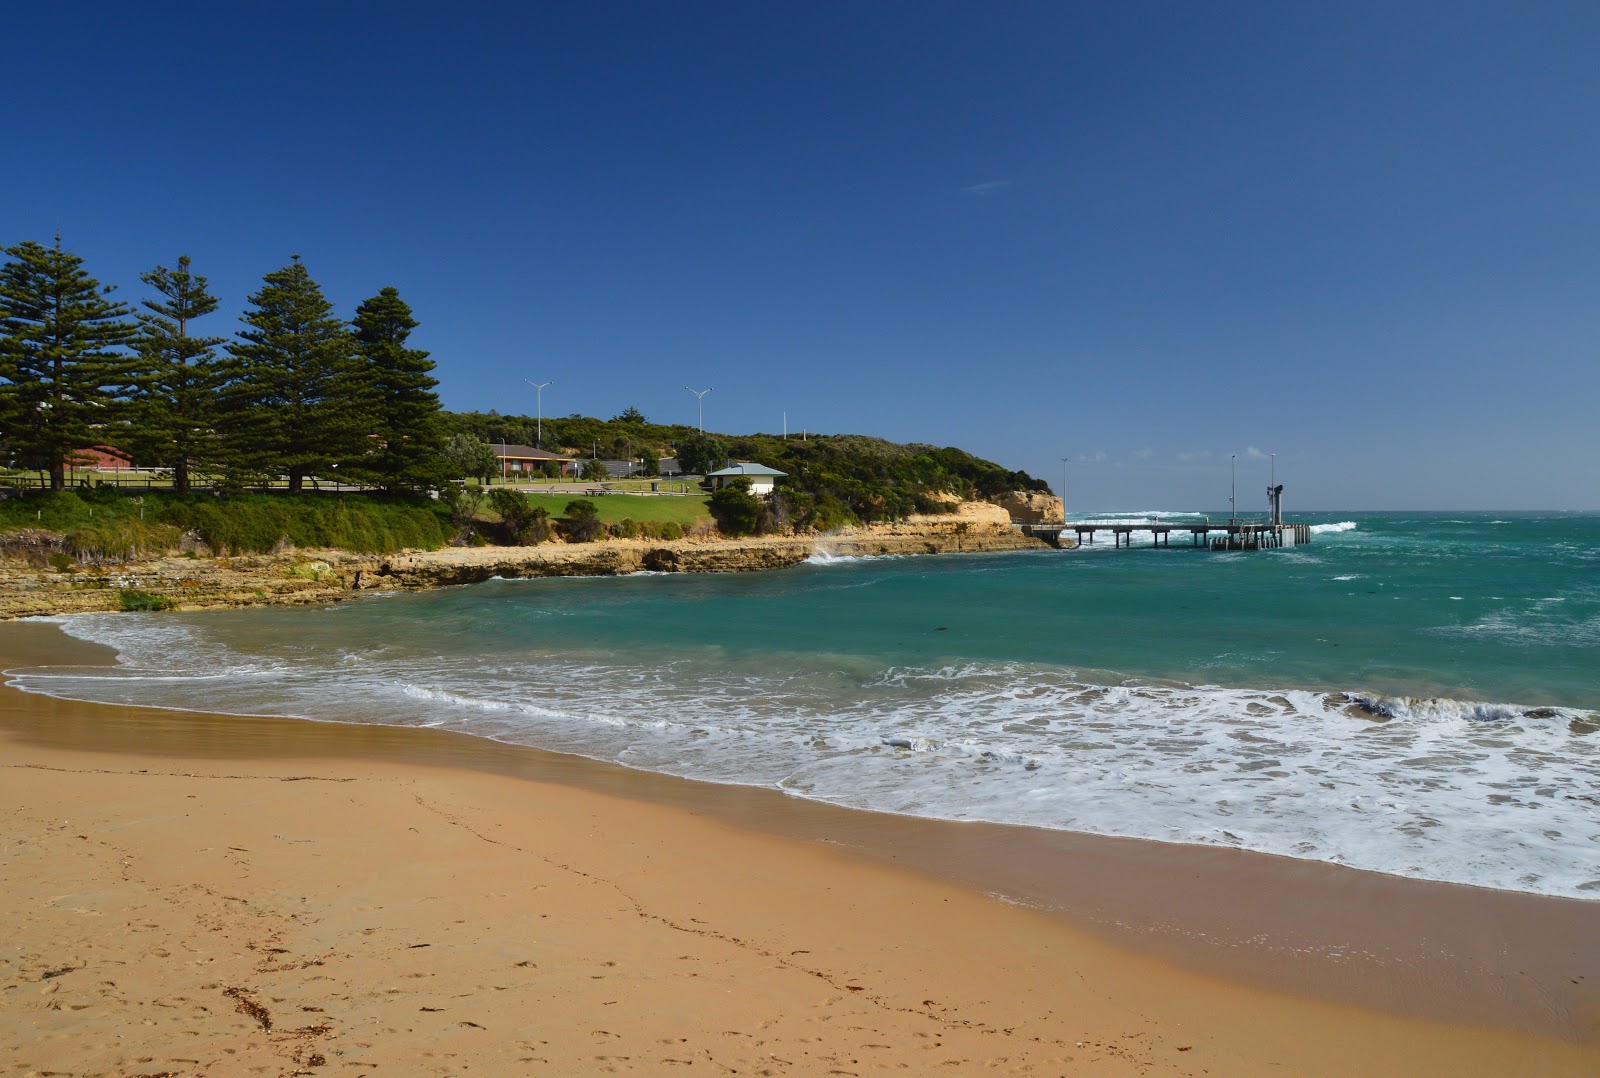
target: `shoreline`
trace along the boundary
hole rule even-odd
[[[856,873],[889,873],[897,887],[955,889],[976,919],[964,929],[924,926],[958,951],[985,940],[941,985],[941,999],[975,973],[970,963],[999,963],[1005,970],[1071,940],[1073,964],[1090,951],[1121,984],[1118,1008],[1160,1023],[1185,1013],[1195,990],[1217,1007],[1232,999],[1240,1036],[1263,1005],[1287,1011],[1286,1022],[1310,1021],[1290,1073],[1346,1073],[1364,1066],[1399,1066],[1415,1072],[1492,1073],[1491,1059],[1544,1058],[1544,1073],[1585,1073],[1600,1063],[1600,1000],[1593,956],[1578,953],[1577,941],[1594,938],[1600,907],[1576,901],[1424,883],[1234,851],[857,813],[747,787],[717,787],[495,743],[461,734],[89,705],[3,690],[4,757],[13,778],[33,763],[79,769],[92,758],[107,773],[236,774],[290,761],[346,783],[396,769],[464,798],[488,781],[497,793],[476,802],[486,819],[504,798],[600,799],[629,821],[574,857],[636,847],[629,828],[714,826],[718,843],[747,844],[780,861],[823,854],[822,887],[862,894]],[[106,661],[104,649],[69,640],[54,625],[20,624],[0,629],[0,654],[8,667],[61,659]],[[899,913],[878,910],[882,919],[850,953],[873,949],[872,959],[886,969],[905,956]],[[713,855],[665,842],[634,872]],[[723,916],[741,917],[742,890],[722,879],[698,900],[730,903]],[[1208,1065],[1238,1074],[1277,1069],[1247,1052]],[[1030,942],[1021,952],[990,947],[999,925]],[[1358,1059],[1344,1046],[1352,1035],[1368,1040],[1365,1050],[1382,1052]],[[1456,1047],[1409,1055],[1437,1035]],[[824,937],[844,930],[835,920],[810,927]],[[1055,992],[1082,964],[1053,972]],[[1196,1074],[1206,1063],[1197,1055],[1181,1057]],[[307,866],[284,851],[295,879]],[[166,808],[198,795],[174,792]],[[1277,1040],[1261,1033],[1250,1052]],[[809,876],[788,886],[816,888]]]
[[[121,610],[120,590],[135,589],[163,597],[184,610],[271,605],[311,605],[342,601],[366,591],[421,590],[483,582],[494,577],[613,576],[644,572],[714,573],[763,571],[789,567],[819,553],[839,557],[1050,550],[1045,541],[1023,535],[999,507],[973,504],[971,509],[947,516],[916,517],[904,522],[853,527],[822,535],[664,540],[608,539],[582,544],[551,542],[532,547],[457,547],[379,555],[332,550],[290,550],[276,554],[209,557],[169,555],[71,573],[0,562],[0,620],[69,613],[114,612]]]

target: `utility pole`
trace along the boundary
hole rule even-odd
[[[1068,467],[1069,457],[1062,457],[1061,461],[1063,465],[1063,481],[1061,498],[1062,502],[1063,518],[1063,525],[1067,520],[1067,502],[1068,480]]]
[[[542,389],[555,383],[553,379],[542,383],[536,383],[525,377],[524,381],[536,388],[536,393],[538,413],[536,441],[536,448],[542,449]]]
[[[685,385],[686,390],[697,396],[698,412],[698,427],[699,431],[703,436],[703,397],[710,392],[716,387],[709,387],[704,390],[695,390]]]

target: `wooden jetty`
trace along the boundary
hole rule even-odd
[[[1100,522],[1074,522],[1062,524],[1017,524],[1023,533],[1042,539],[1051,545],[1060,548],[1063,533],[1074,533],[1078,545],[1093,544],[1097,533],[1110,531],[1116,547],[1130,547],[1133,534],[1150,534],[1153,546],[1169,547],[1172,532],[1191,534],[1191,546],[1219,551],[1268,549],[1297,546],[1311,541],[1310,525],[1297,523],[1248,522],[1236,520],[1213,522],[1208,519],[1198,522],[1164,523],[1158,520],[1143,522],[1112,521]]]

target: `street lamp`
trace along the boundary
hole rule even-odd
[[[538,411],[536,434],[536,448],[542,449],[542,389],[555,383],[553,379],[542,383],[536,383],[527,378],[523,380],[536,389],[536,395]]]
[[[1061,498],[1062,502],[1063,518],[1062,524],[1067,523],[1067,500],[1068,478],[1068,467],[1069,457],[1062,457],[1061,461],[1063,465],[1063,481]]]
[[[1230,524],[1237,524],[1236,498],[1236,463],[1237,453],[1230,455],[1231,480],[1230,495]]]
[[[698,412],[698,424],[699,432],[703,435],[703,397],[710,392],[716,387],[709,387],[704,390],[695,390],[685,385],[686,390],[697,396]]]

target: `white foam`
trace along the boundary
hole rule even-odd
[[[1345,521],[1343,522],[1311,525],[1309,530],[1313,534],[1331,534],[1352,531],[1358,529],[1358,523],[1353,521]]]
[[[848,656],[740,658],[720,654],[627,666],[608,655],[492,659],[388,654],[382,645],[359,651],[234,655],[183,621],[122,616],[71,620],[73,633],[112,644],[125,656],[125,667],[13,672],[22,688],[70,697],[203,710],[440,727],[707,781],[759,785],[846,806],[950,819],[994,821],[1263,851],[1424,878],[1580,897],[1600,889],[1594,860],[1600,737],[1583,732],[1600,720],[1594,712],[1445,699],[1139,683],[1026,664],[966,662],[881,670]]]
[[[892,560],[903,557],[903,555],[847,555],[835,554],[825,550],[818,549],[805,559],[803,563],[818,566],[836,566],[862,562]]]

